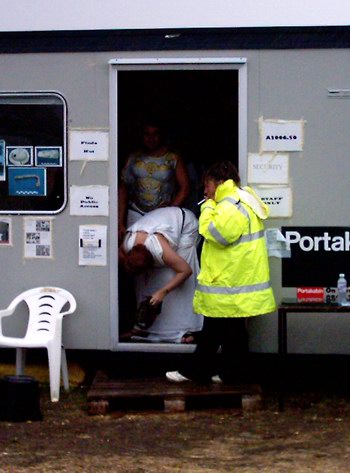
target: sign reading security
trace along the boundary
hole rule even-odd
[[[281,231],[290,247],[291,251],[291,258],[282,259],[282,286],[287,287],[335,287],[340,273],[344,273],[350,281],[350,227],[282,227]]]
[[[248,154],[248,182],[254,184],[288,184],[289,180],[289,158],[287,153],[266,153],[262,154]]]

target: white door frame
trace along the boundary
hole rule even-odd
[[[118,70],[146,70],[217,69],[233,69],[238,70],[239,76],[238,86],[239,106],[239,167],[241,178],[244,183],[247,169],[247,59],[240,57],[122,57],[109,60],[110,98],[110,217],[109,233],[110,297],[110,349],[120,351],[163,352],[171,353],[180,352],[190,352],[194,350],[194,345],[163,343],[119,343],[118,304],[116,303],[118,292],[118,250],[117,246],[118,224],[117,220],[118,210],[117,196],[118,192],[117,184],[118,166]]]

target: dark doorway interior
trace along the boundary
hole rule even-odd
[[[152,70],[122,71],[118,72],[118,153],[120,170],[129,153],[140,146],[140,129],[145,118],[149,116],[155,116],[161,119],[167,134],[170,148],[178,150],[191,170],[200,176],[203,170],[212,162],[223,159],[230,159],[238,166],[238,70],[186,70]]]
[[[238,166],[239,135],[238,120],[239,109],[238,84],[238,69],[188,69],[126,70],[118,70],[118,164],[120,172],[129,153],[141,148],[141,133],[143,122],[151,116],[163,124],[169,147],[180,154],[186,163],[191,181],[191,194],[185,206],[198,215],[199,210],[197,203],[203,196],[201,177],[204,170],[215,161],[229,159]],[[120,334],[129,329],[133,325],[132,314],[135,310],[133,296],[125,289],[133,286],[124,275],[119,282],[119,314]]]

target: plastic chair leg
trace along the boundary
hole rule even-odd
[[[50,389],[51,402],[56,402],[59,400],[60,390],[60,381],[61,359],[61,349],[54,346],[47,346],[49,365]]]
[[[16,348],[16,375],[24,375],[25,371],[26,355],[26,348]]]
[[[66,354],[64,347],[62,345],[61,356],[61,369],[63,384],[65,391],[68,392],[69,390],[69,381],[68,368]]]

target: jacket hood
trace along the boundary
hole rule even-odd
[[[239,188],[234,181],[230,179],[219,185],[216,191],[215,197],[216,203],[233,193],[235,198],[241,201],[245,204],[249,206],[251,209],[260,219],[265,220],[268,218],[270,212],[269,208],[250,187]]]
[[[238,189],[238,194],[242,202],[249,206],[252,210],[259,218],[263,220],[267,219],[270,213],[270,209],[258,196],[250,187],[246,186],[246,187]]]

